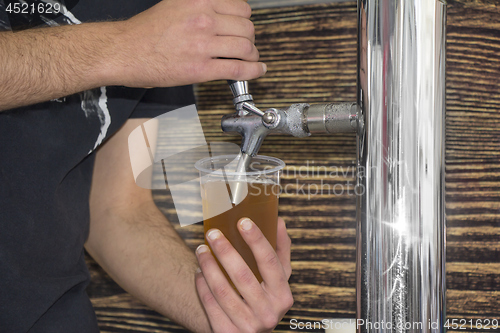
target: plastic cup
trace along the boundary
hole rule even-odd
[[[194,165],[200,172],[201,191],[204,225],[205,243],[209,245],[206,239],[206,232],[213,228],[219,229],[239,253],[251,269],[259,281],[262,282],[262,278],[251,250],[241,236],[237,227],[237,222],[244,217],[250,218],[260,229],[272,246],[276,250],[277,233],[278,201],[280,190],[280,170],[284,168],[284,162],[276,158],[264,156],[256,156],[252,158],[247,172],[235,172],[240,156],[238,155],[225,155],[202,159]],[[236,191],[243,191],[237,194],[244,199],[236,205],[232,203]],[[230,280],[224,269],[218,262],[225,275]]]

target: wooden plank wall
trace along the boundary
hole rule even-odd
[[[449,0],[447,35],[447,121],[446,142],[447,260],[447,318],[500,318],[500,17],[500,3],[495,0]],[[276,331],[290,331],[289,319],[316,321],[324,318],[355,317],[355,196],[353,192],[355,153],[355,135],[334,135],[299,139],[278,136],[268,137],[260,152],[283,159],[287,165],[282,184],[289,187],[280,200],[280,214],[286,221],[292,241],[293,274],[290,281],[296,302]],[[256,10],[253,15],[261,58],[268,64],[269,71],[264,77],[251,82],[251,91],[259,107],[284,107],[297,102],[317,103],[356,100],[356,2]],[[141,305],[117,286],[89,257],[93,281],[88,290],[96,310],[102,332],[184,332],[181,328]],[[238,138],[220,134],[220,117],[232,111],[231,97],[225,81],[198,85],[196,91],[199,111],[207,142],[225,141],[238,142]],[[202,242],[202,226],[196,225],[177,229],[193,249]],[[177,221],[171,198],[163,191],[156,191],[155,196],[158,205],[170,220]],[[313,192],[324,184],[330,185],[330,192],[324,185],[322,195]]]

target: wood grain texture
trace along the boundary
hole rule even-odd
[[[447,48],[446,189],[447,229],[447,314],[449,318],[500,318],[500,44],[500,5],[497,0],[462,0],[448,2]],[[290,331],[289,320],[295,318],[304,321],[318,321],[324,318],[355,317],[355,197],[353,189],[354,176],[351,172],[355,161],[355,135],[333,135],[299,139],[277,136],[268,137],[260,153],[283,159],[288,164],[282,184],[290,189],[280,198],[280,214],[286,221],[292,241],[293,274],[290,280],[296,303],[275,331]],[[261,58],[268,64],[269,72],[263,77],[250,83],[251,92],[260,108],[283,107],[296,102],[314,103],[356,100],[356,4],[352,2],[253,11],[253,16]],[[89,258],[93,282],[88,288],[103,332],[184,332],[180,328],[142,305],[122,290]],[[220,117],[233,111],[227,83],[219,81],[200,85],[196,87],[197,103],[207,142],[228,141],[238,143],[239,138],[221,134]],[[202,226],[195,225],[177,229],[192,249],[202,242]],[[170,220],[177,220],[171,197],[164,191],[155,191],[155,201]],[[339,190],[311,196],[302,190],[325,184]],[[303,174],[292,173],[302,167]]]

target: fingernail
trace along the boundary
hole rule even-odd
[[[195,274],[201,273],[201,269],[199,266],[196,270]]]
[[[263,70],[263,74],[265,74],[267,71],[267,65],[265,63],[261,63],[262,65]]]
[[[219,230],[215,229],[211,230],[207,233],[207,238],[212,241],[214,241],[219,238],[220,238],[221,234],[221,232]]]
[[[203,244],[201,244],[196,250],[196,252],[198,255],[209,251],[209,249],[207,245]]]
[[[253,224],[253,223],[250,219],[246,218],[240,222],[240,226],[242,230],[247,231],[251,229]]]

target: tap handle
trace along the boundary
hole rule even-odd
[[[233,100],[233,104],[235,105],[236,111],[241,111],[242,109],[242,103],[247,102],[253,104],[253,98],[251,94],[249,94],[248,86],[248,82],[246,81],[239,81],[229,80],[227,81],[234,97]]]
[[[248,86],[248,82],[246,81],[241,81],[229,80],[227,81],[229,85],[234,97],[236,97],[244,95],[249,95]]]

